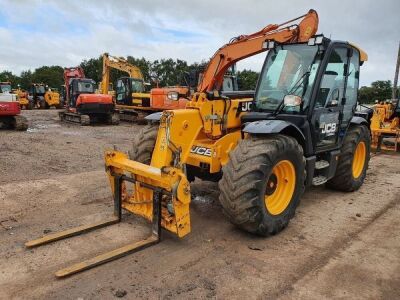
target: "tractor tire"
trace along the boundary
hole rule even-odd
[[[140,130],[138,134],[134,138],[131,151],[129,151],[129,156],[131,160],[134,160],[144,164],[150,165],[153,152],[156,142],[159,126],[158,124],[150,124],[152,125],[147,125]]]
[[[80,122],[81,126],[86,126],[90,125],[90,116],[88,115],[81,115],[80,118]]]
[[[39,100],[39,108],[42,109],[46,109],[47,108],[47,104],[45,100],[44,99],[40,99],[42,100]]]
[[[284,229],[294,215],[305,188],[305,161],[302,148],[294,138],[279,134],[274,136],[260,137],[252,137],[240,141],[236,148],[229,153],[230,160],[223,168],[223,176],[219,183],[220,193],[219,200],[223,207],[224,212],[233,224],[251,233],[263,236],[273,235]]]
[[[20,131],[26,131],[28,128],[28,122],[26,118],[22,116],[14,116],[14,122],[13,126],[15,130]]]
[[[370,158],[370,148],[371,140],[369,131],[367,127],[362,125],[349,127],[341,149],[341,153],[336,171],[335,176],[327,182],[327,187],[336,190],[348,192],[354,191],[359,189],[363,183],[366,175]]]

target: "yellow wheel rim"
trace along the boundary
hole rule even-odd
[[[289,160],[282,160],[275,165],[270,176],[267,181],[267,185],[264,199],[266,208],[270,214],[274,215],[278,215],[284,211],[288,206],[292,198],[295,189],[296,179],[296,174],[294,166]]]
[[[352,170],[353,178],[356,179],[360,177],[363,171],[365,163],[366,157],[366,147],[365,142],[361,141],[357,146],[354,155],[352,166]]]

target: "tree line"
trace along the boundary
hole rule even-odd
[[[198,63],[189,64],[183,60],[164,59],[151,61],[144,58],[135,58],[129,55],[127,58],[128,62],[140,68],[143,74],[145,82],[149,83],[152,87],[161,86],[171,86],[185,83],[183,79],[183,74],[203,70],[206,65],[205,61]],[[53,88],[59,88],[64,84],[63,75],[63,68],[60,66],[42,66],[32,71],[30,70],[22,71],[19,76],[7,70],[0,72],[0,81],[10,81],[15,89],[18,85],[23,89],[28,89],[31,83],[44,83]],[[97,58],[92,58],[87,60],[83,60],[80,64],[84,71],[86,77],[92,79],[97,82],[101,82],[102,72],[102,55]],[[238,85],[241,90],[249,90],[254,89],[258,78],[259,73],[249,70],[237,71]],[[127,74],[121,71],[112,69],[110,73],[110,82],[116,82],[117,79],[123,76],[127,76]]]
[[[183,74],[201,70],[207,65],[205,61],[198,63],[188,64],[186,61],[178,59],[164,59],[151,61],[144,58],[135,58],[129,55],[127,58],[128,62],[140,68],[143,74],[145,81],[153,87],[158,86],[171,86],[180,84],[184,85]],[[42,66],[33,71],[29,70],[24,71],[18,76],[7,70],[0,72],[0,81],[11,81],[14,89],[19,85],[23,89],[28,89],[31,83],[44,83],[53,88],[59,88],[64,84],[63,77],[63,68],[60,66]],[[372,103],[376,100],[383,100],[391,98],[392,88],[392,84],[390,80],[379,80],[372,83],[370,87],[364,86],[359,89],[359,101],[363,103]],[[97,58],[92,58],[87,60],[83,60],[80,64],[84,71],[87,78],[91,78],[97,82],[101,82],[102,72],[102,55]],[[236,72],[239,90],[254,90],[260,73],[247,69]],[[120,77],[128,75],[123,72],[118,70],[111,70],[110,75],[110,82],[114,82]]]

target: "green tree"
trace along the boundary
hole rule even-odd
[[[243,71],[238,71],[237,74],[238,84],[239,90],[255,90],[257,82],[259,75],[259,73],[254,71],[244,69]]]
[[[42,67],[35,69],[35,70],[32,74],[31,78],[33,83],[43,83],[49,86],[50,87],[54,87],[59,88],[63,83],[64,85],[63,78],[63,68],[59,66],[42,66]]]
[[[102,56],[97,57],[99,58],[92,58],[88,60],[84,60],[80,65],[83,69],[85,74],[85,77],[88,78],[92,79],[97,82],[101,82],[102,72]]]

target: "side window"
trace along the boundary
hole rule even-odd
[[[343,111],[343,125],[347,126],[347,125],[351,118],[353,114],[353,108],[355,107],[357,100],[357,94],[359,83],[359,55],[358,51],[353,51],[353,54],[350,60],[349,66],[347,71],[348,73],[347,85],[346,90],[346,95],[345,93],[346,100]]]
[[[123,81],[122,80],[118,80],[117,83],[116,91],[117,97],[117,101],[121,101],[124,98],[126,90],[126,87]]]
[[[316,108],[320,107],[324,107],[332,105],[339,105],[340,101],[344,94],[344,90],[346,74],[347,58],[347,48],[336,48],[331,54],[323,78],[322,78],[316,102]]]

